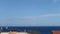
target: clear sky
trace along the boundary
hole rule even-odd
[[[0,27],[1,25],[4,26],[60,26],[60,0],[0,0]]]

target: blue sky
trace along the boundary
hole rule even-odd
[[[0,26],[60,26],[60,0],[0,0]]]

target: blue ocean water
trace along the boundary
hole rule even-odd
[[[13,29],[17,31],[21,31],[28,30],[34,30],[42,32],[40,33],[43,34],[52,34],[52,30],[60,30],[60,26],[9,26],[7,30],[5,27],[1,27],[4,29],[1,30],[5,32],[8,31],[13,30]]]

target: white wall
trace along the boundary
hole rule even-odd
[[[30,33],[24,32],[17,32],[17,34],[28,34]]]
[[[1,32],[1,34],[9,34],[9,32]]]
[[[24,32],[17,32],[17,34],[28,34],[30,33]],[[1,34],[9,34],[9,32],[1,32]]]

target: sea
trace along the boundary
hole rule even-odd
[[[6,26],[2,26],[4,27],[0,27],[0,30],[3,32],[9,32],[11,30],[15,30],[19,32],[20,31],[22,31],[27,30],[25,31],[29,30],[32,30],[41,32],[41,34],[52,34],[52,30],[60,30],[60,26],[8,26],[6,29]],[[2,29],[1,30],[1,28],[2,28]]]

